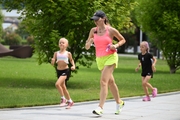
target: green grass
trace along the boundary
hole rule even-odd
[[[31,106],[48,105],[58,104],[60,99],[59,94],[55,87],[56,77],[55,70],[50,64],[46,64],[38,65],[35,55],[31,58],[25,59],[21,59],[9,57],[0,58],[0,108],[19,107]],[[100,73],[97,68],[95,62],[90,69],[81,66],[77,74],[71,74],[73,75],[68,82],[68,90],[70,94],[72,99],[76,102],[95,100],[99,99],[99,92],[100,88],[99,83]],[[114,74],[115,79],[120,92],[121,97],[140,96],[144,95],[141,85],[141,80],[140,71],[135,73],[135,67],[137,66],[138,62],[137,58],[119,57],[119,64],[117,69],[115,69]],[[163,93],[167,92],[178,91],[180,90],[180,70],[175,74],[170,74],[169,69],[165,61],[159,59],[156,66],[157,70],[154,74],[154,78],[149,81],[154,86],[158,88],[159,93]],[[108,99],[113,98],[109,90]]]

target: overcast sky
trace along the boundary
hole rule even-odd
[[[17,14],[17,10],[13,10],[10,12],[6,12],[6,10],[2,10],[2,15],[3,13],[4,17],[10,17],[17,18],[21,15],[18,13]],[[4,23],[2,24],[3,28],[4,29],[11,25],[11,23]]]

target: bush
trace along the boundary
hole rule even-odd
[[[22,39],[21,44],[24,45],[28,45],[28,43],[26,39]]]
[[[1,39],[0,42],[1,44],[5,45],[5,43],[4,39]]]
[[[20,45],[22,40],[22,39],[18,34],[14,33],[8,33],[10,34],[6,34],[4,38],[5,42],[5,44],[10,45]]]
[[[26,39],[28,44],[30,45],[34,43],[34,40],[33,36],[28,36]]]

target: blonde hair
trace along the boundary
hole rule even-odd
[[[60,38],[59,41],[60,43],[60,40],[65,40],[65,41],[67,44],[68,47],[68,40],[64,37],[62,38]]]
[[[148,49],[146,50],[149,54],[150,49],[149,45],[147,41],[143,41],[142,43],[141,41],[141,45],[143,45]]]

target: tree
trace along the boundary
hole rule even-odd
[[[3,17],[1,9],[0,11],[0,41],[2,39],[3,31],[2,22],[3,24]]]
[[[18,25],[18,29],[15,30],[15,33],[19,34],[22,38],[23,39],[25,39],[29,36],[31,35],[27,32],[26,25],[23,24],[23,22],[20,22]]]
[[[133,5],[133,0],[96,0],[98,1],[90,0],[86,1],[78,0],[50,0],[46,1],[38,0],[11,1],[3,0],[2,2],[6,7],[9,11],[15,7],[19,10],[22,11],[22,15],[23,21],[31,35],[33,35],[35,44],[34,43],[35,51],[39,57],[39,63],[50,62],[53,55],[53,52],[58,50],[58,41],[60,37],[66,37],[69,41],[69,46],[70,46],[68,50],[72,53],[75,63],[79,63],[79,65],[90,67],[95,57],[94,52],[94,48],[89,49],[91,50],[86,51],[84,47],[87,38],[91,27],[95,26],[94,25],[93,21],[90,21],[90,18],[96,10],[100,9],[106,12],[112,26],[116,26],[119,30],[124,27],[129,27],[131,24],[129,14],[131,9]]]
[[[137,0],[138,4],[139,5],[135,8],[136,18],[143,31],[147,33],[152,43],[153,43],[161,50],[162,50],[164,56],[170,69],[170,73],[174,73],[177,71],[176,70],[180,69],[180,40],[179,36],[180,30],[180,0]]]

